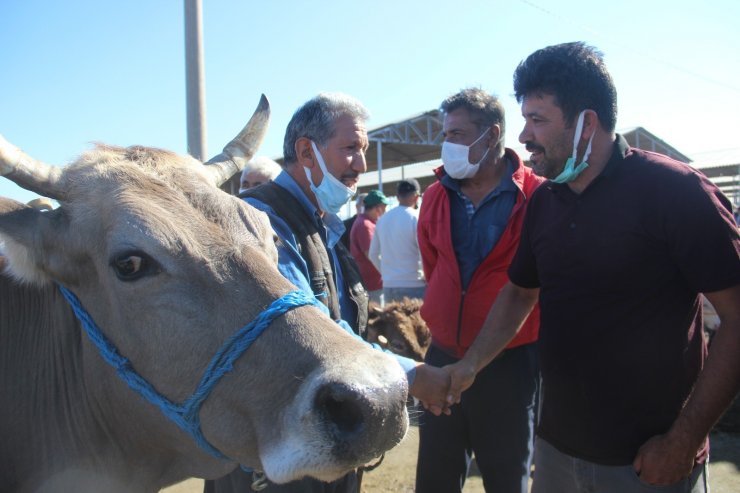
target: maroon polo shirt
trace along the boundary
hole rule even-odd
[[[357,263],[364,286],[369,291],[375,291],[383,288],[381,274],[372,263],[366,253],[369,251],[370,244],[375,231],[376,223],[363,213],[358,216],[352,227],[350,234],[350,252]]]
[[[566,186],[547,181],[532,195],[519,248],[508,272],[514,285],[540,289],[541,322],[539,344],[543,382],[543,405],[538,434],[564,453],[601,464],[622,465],[631,464],[640,446],[653,435],[665,433],[677,416],[702,367],[706,351],[702,331],[701,305],[698,293],[724,289],[740,283],[740,242],[731,212],[731,204],[706,177],[689,166],[655,153],[629,148],[625,140],[618,136],[614,151],[604,171],[579,196]],[[697,459],[703,460],[705,449]]]

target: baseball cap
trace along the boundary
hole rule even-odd
[[[377,190],[371,190],[363,200],[365,207],[373,207],[379,204],[389,204],[389,201],[385,195],[381,191]]]
[[[416,179],[411,178],[409,179],[405,179],[398,182],[397,189],[397,194],[404,194],[412,192],[420,193],[420,185]]]

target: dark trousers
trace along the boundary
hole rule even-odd
[[[473,385],[461,395],[461,403],[453,406],[451,416],[437,416],[425,411],[419,426],[419,451],[416,476],[416,493],[461,492],[473,452],[487,493],[527,493],[530,468],[532,458],[536,397],[539,386],[539,375],[535,343],[505,351],[478,374]],[[454,358],[432,346],[425,357],[426,363],[439,367],[456,362]]]
[[[279,485],[270,482],[266,489],[261,490],[262,493],[359,493],[359,482],[357,473],[352,472],[336,481],[329,483],[310,478],[306,478],[285,484]],[[252,492],[251,485],[253,481],[252,473],[245,472],[240,469],[237,469],[228,475],[218,479],[205,481],[204,493],[247,493]]]

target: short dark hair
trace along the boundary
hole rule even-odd
[[[562,110],[566,121],[572,122],[582,110],[590,109],[596,112],[601,123],[607,131],[613,132],[616,126],[617,112],[617,93],[612,78],[605,65],[602,53],[595,48],[582,42],[571,42],[550,46],[536,51],[519,64],[514,73],[514,90],[517,101],[521,103],[524,97],[538,93],[548,94],[554,96],[556,103]]]
[[[419,182],[413,178],[410,178],[399,181],[397,185],[397,198],[406,198],[410,196],[420,194],[420,187]]]
[[[440,106],[440,110],[444,113],[449,113],[460,108],[464,108],[470,113],[474,123],[481,129],[496,124],[500,125],[500,139],[502,147],[505,133],[505,114],[504,107],[496,96],[486,92],[479,88],[467,88],[445,99]]]

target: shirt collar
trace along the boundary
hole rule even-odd
[[[622,135],[618,134],[617,133],[612,154],[600,176],[608,177],[613,175],[618,168],[620,162],[624,160],[629,150],[629,145],[626,140]]]

